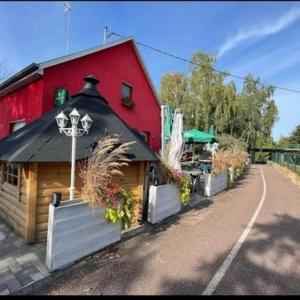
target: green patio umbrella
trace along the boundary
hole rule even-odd
[[[164,142],[167,143],[168,143],[171,137],[171,135],[173,124],[173,113],[172,109],[168,106],[165,106],[164,109],[164,125],[163,132]]]
[[[206,132],[200,131],[196,129],[192,129],[190,130],[184,131],[184,139],[186,143],[210,143],[214,141],[215,139],[214,135],[212,135]]]

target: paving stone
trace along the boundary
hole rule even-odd
[[[9,271],[9,268],[7,267],[4,267],[0,268],[0,277],[1,275],[2,274],[6,272]]]
[[[11,293],[12,292],[13,292],[21,288],[22,286],[18,280],[14,277],[15,278],[9,279],[10,280],[6,281],[6,285],[7,285]]]
[[[39,272],[36,267],[32,265],[30,268],[28,268],[24,269],[24,274],[30,275],[31,274],[38,273]]]
[[[34,289],[30,286],[36,284],[39,288],[43,283],[44,278],[51,277],[48,269],[44,262],[46,254],[46,243],[40,243],[32,245],[26,244],[18,235],[14,233],[12,229],[5,224],[0,217],[0,294],[24,294],[29,293]]]
[[[36,267],[38,271],[44,275],[45,275],[49,274],[49,270],[45,264],[45,262],[44,264],[41,260],[37,260],[37,261],[32,262],[35,267]]]
[[[27,269],[33,267],[32,263],[29,262],[24,264],[21,266],[25,269]]]
[[[25,273],[25,271],[23,271],[16,273],[15,276],[20,283],[24,286],[31,282],[35,282],[34,281],[30,276],[29,274]]]
[[[9,295],[10,293],[9,289],[6,288],[5,290],[1,291],[0,292],[1,297],[3,295]]]
[[[33,261],[39,258],[37,256],[34,252],[29,252],[31,253],[28,253],[24,255],[17,258],[16,259],[19,264],[21,264],[21,265],[31,261]]]
[[[9,280],[16,277],[14,275],[11,271],[6,271],[8,272],[3,273],[0,278],[0,284],[4,284]]]
[[[18,279],[18,281],[23,285],[21,286],[25,286],[30,283],[33,283],[34,281],[31,277],[27,276],[25,277],[20,278],[22,279]]]
[[[15,261],[16,260],[12,257],[8,257],[4,259],[1,259],[0,262],[0,269],[8,267],[9,265],[14,263]]]
[[[9,265],[9,268],[14,274],[23,270],[23,269],[17,262],[13,263],[15,264]]]
[[[43,279],[44,277],[41,273],[37,272],[37,273],[30,274],[30,277],[35,281],[37,281]]]

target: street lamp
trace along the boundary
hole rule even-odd
[[[80,115],[75,107],[69,115],[71,121],[72,127],[66,128],[68,122],[68,118],[62,111],[55,117],[60,133],[64,132],[68,136],[72,136],[72,143],[71,166],[71,173],[70,196],[70,200],[74,199],[75,187],[75,171],[76,137],[81,136],[88,133],[93,121],[87,114],[81,119],[81,123],[83,128],[81,129],[77,127],[80,119]]]

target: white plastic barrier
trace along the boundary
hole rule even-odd
[[[226,189],[228,185],[228,176],[227,172],[223,172],[214,177],[212,174],[205,174],[205,184],[204,195],[209,197],[218,193]]]
[[[47,241],[46,264],[50,271],[56,270],[81,258],[97,251],[112,243],[119,241],[121,238],[121,223],[115,224],[108,224],[105,218],[106,209],[97,207],[93,209],[89,207],[87,202],[83,202],[79,200],[63,201],[59,207],[54,207],[51,203],[49,206],[48,232]]]
[[[148,223],[149,222],[153,224],[157,223],[170,216],[178,213],[181,209],[180,193],[178,188],[172,184],[165,184],[167,185],[154,186],[150,186],[149,191],[148,219]]]

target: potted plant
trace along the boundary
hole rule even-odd
[[[188,205],[190,201],[191,185],[189,178],[179,171],[171,167],[168,162],[165,158],[160,157],[160,168],[159,166],[160,180],[161,184],[157,186],[150,186],[149,193],[148,221],[153,224],[157,223],[168,217],[177,213],[181,210],[182,205],[184,206]]]

